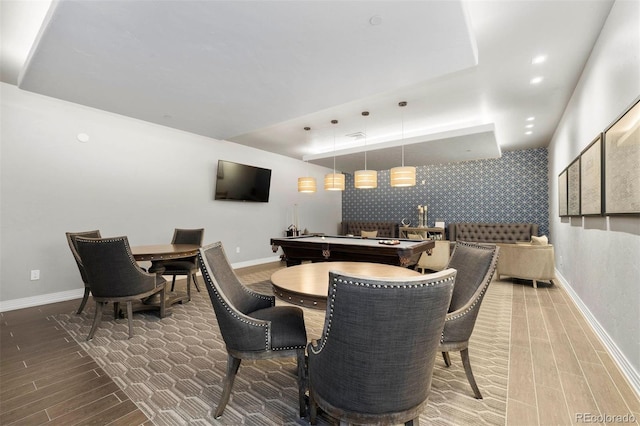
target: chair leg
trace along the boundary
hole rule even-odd
[[[85,286],[83,299],[76,314],[81,314],[88,300],[90,293],[90,288],[87,286]]]
[[[310,412],[309,417],[309,421],[311,425],[316,425],[317,423],[317,414],[318,408],[317,404],[310,391],[309,396],[309,408]]]
[[[296,351],[297,359],[298,386],[299,390],[299,403],[300,417],[302,418],[306,417],[306,405],[305,401],[306,385],[306,368],[305,349],[303,348]]]
[[[96,303],[94,319],[92,327],[87,338],[87,342],[88,341],[92,339],[97,328],[101,320],[102,316],[102,312],[103,308],[106,303],[104,302],[98,302]]]
[[[469,357],[468,348],[461,350],[461,355],[462,361],[467,378],[473,390],[476,399],[483,399],[475,380],[471,367]]]
[[[187,286],[186,284],[187,290],[187,301],[191,301],[191,281],[192,279],[191,274],[187,274]]]
[[[232,355],[228,355],[227,366],[227,370],[223,385],[223,392],[220,399],[218,406],[213,417],[217,419],[220,418],[229,400],[234,381],[241,362],[241,359],[233,357]]]
[[[533,285],[534,289],[537,289],[537,280],[533,280]]]
[[[175,283],[176,279],[176,275],[173,275],[172,278],[171,292],[175,291],[174,290]]]
[[[450,367],[451,365],[450,357],[448,352],[442,352],[442,354],[446,367]]]
[[[192,276],[192,280],[197,291],[200,292],[200,291],[197,281],[195,272]]]
[[[129,331],[129,338],[133,338],[133,327],[132,320],[133,314],[132,305],[132,301],[127,301],[127,312]]]

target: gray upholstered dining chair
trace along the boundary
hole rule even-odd
[[[290,306],[275,306],[275,297],[271,295],[264,295],[254,292],[243,284],[232,269],[221,243],[217,242],[200,249],[198,258],[204,281],[212,303],[228,355],[226,376],[223,385],[223,391],[214,415],[216,419],[222,415],[230,397],[234,381],[242,359],[259,360],[286,357],[296,357],[300,418],[306,415],[305,393],[306,389],[305,350],[307,340],[303,312],[301,308]]]
[[[480,244],[458,241],[455,245],[447,268],[454,268],[458,271],[456,281],[449,311],[446,317],[439,350],[441,351],[447,368],[451,365],[449,351],[460,351],[462,361],[466,376],[472,388],[475,398],[482,399],[481,393],[474,378],[469,357],[469,342],[483,298],[492,279],[497,265],[500,249],[494,244]]]
[[[329,273],[328,301],[323,332],[319,341],[313,341],[307,346],[310,413],[310,423],[316,425],[318,407],[332,417],[346,423],[365,424],[393,424],[418,425],[420,413],[424,410],[430,392],[433,369],[446,313],[449,306],[456,276],[456,270],[448,269],[440,272],[412,277],[381,279],[348,275],[333,271]]]
[[[77,237],[96,238],[101,238],[100,231],[98,230],[91,230],[93,231],[73,232],[65,232],[67,241],[77,265],[84,285],[84,295],[78,310],[77,314],[82,313],[91,292],[90,287],[85,270],[77,250],[76,239]]]
[[[157,293],[160,297],[160,317],[165,317],[165,288],[166,280],[158,275],[144,271],[136,262],[133,256],[126,236],[109,238],[90,238],[76,237],[77,250],[79,254],[91,287],[91,292],[96,305],[93,325],[86,340],[91,340],[101,320],[104,306],[109,302],[114,302],[114,318],[117,318],[119,310],[119,303],[126,302],[129,331],[129,338],[133,336],[132,316],[133,316],[132,302],[151,296]]]
[[[191,282],[193,282],[198,292],[200,291],[197,281],[196,276],[198,270],[197,255],[193,257],[167,260],[161,263],[165,269],[163,275],[172,275],[172,281],[171,290],[173,292],[177,275],[187,275],[187,291],[188,299],[191,300]],[[183,229],[175,228],[171,244],[193,244],[202,245],[204,233],[204,229]]]

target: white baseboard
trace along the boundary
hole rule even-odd
[[[17,299],[5,301],[0,301],[0,312],[3,312],[32,307],[53,303],[82,298],[84,294],[84,288],[83,288],[61,292],[41,295]],[[279,256],[265,258],[231,264],[234,269],[259,265],[267,263],[277,262],[280,260]],[[201,275],[199,271],[197,275]]]
[[[235,269],[259,265],[267,263],[279,262],[280,260],[280,255],[274,255],[274,256],[266,258],[258,259],[249,261],[234,263],[232,264],[232,268]]]
[[[83,288],[48,294],[29,297],[5,301],[0,301],[0,312],[3,312],[32,307],[53,303],[82,298],[84,294],[84,286]]]
[[[556,269],[556,276],[562,285],[583,315],[603,344],[607,349],[637,395],[640,395],[640,375],[630,363],[628,360],[598,321],[560,273]]]

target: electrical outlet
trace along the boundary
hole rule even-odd
[[[35,280],[39,280],[40,278],[40,270],[31,270],[30,274],[30,278],[32,281]]]
[[[236,253],[240,253],[240,247],[236,247]]]

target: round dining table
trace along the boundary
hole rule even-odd
[[[319,309],[326,309],[329,283],[329,271],[334,271],[361,276],[383,278],[414,277],[422,274],[412,269],[388,264],[361,262],[338,261],[334,262],[327,262],[305,263],[280,269],[272,274],[271,279],[274,295],[287,302],[301,306]]]
[[[185,258],[196,256],[201,246],[197,244],[159,244],[157,245],[148,245],[132,246],[131,251],[135,260],[140,262],[145,261],[151,261],[151,266],[147,271],[161,276],[165,270],[162,262],[166,260]],[[183,303],[190,300],[190,295],[185,293],[173,292],[165,290],[165,303],[167,308],[176,303]],[[139,307],[137,310],[156,307],[160,305],[160,296],[156,294],[145,300],[142,307]]]

